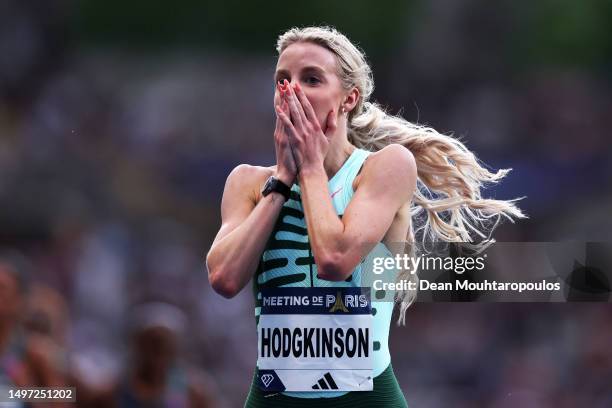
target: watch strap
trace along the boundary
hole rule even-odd
[[[265,196],[272,192],[277,192],[281,194],[285,199],[286,202],[290,197],[291,188],[281,181],[272,175],[267,181],[262,194]]]

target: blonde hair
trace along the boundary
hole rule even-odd
[[[374,89],[373,75],[364,54],[345,36],[332,27],[291,28],[277,39],[277,50],[279,55],[290,45],[299,42],[309,42],[322,46],[336,55],[338,63],[338,75],[344,88],[348,91],[355,87],[359,89],[360,97],[355,107],[348,115],[348,137],[350,142],[357,147],[375,152],[391,144],[400,144],[411,150],[417,165],[417,187],[411,205],[411,220],[407,238],[407,251],[412,257],[417,253],[415,234],[422,234],[421,250],[426,251],[425,243],[439,241],[463,243],[477,253],[495,242],[491,235],[502,216],[513,222],[513,218],[527,218],[514,203],[524,197],[511,200],[485,199],[481,197],[481,189],[485,183],[496,183],[506,176],[511,169],[501,169],[495,172],[490,172],[458,138],[438,133],[434,128],[411,123],[400,117],[388,114],[378,104],[368,101]],[[398,324],[404,323],[406,310],[416,298],[416,291],[397,291],[395,298],[400,307]],[[397,279],[418,282],[417,274],[403,269]],[[412,221],[425,213],[423,225],[415,231]],[[480,243],[474,243],[472,233],[483,239]]]

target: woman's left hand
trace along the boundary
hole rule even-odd
[[[284,90],[281,94],[282,98],[287,101],[289,108],[289,116],[277,106],[276,111],[288,130],[288,135],[293,148],[294,156],[298,170],[321,166],[329,148],[329,142],[328,138],[335,130],[337,126],[336,115],[335,111],[331,109],[326,118],[326,132],[322,130],[314,111],[306,96],[298,83],[293,88],[285,79],[284,86]]]

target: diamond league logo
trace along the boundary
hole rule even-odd
[[[264,374],[261,376],[261,380],[265,387],[268,387],[273,380],[274,380],[274,376],[270,374]]]
[[[259,388],[265,391],[285,391],[286,388],[282,381],[274,370],[268,369],[259,370],[258,379],[259,377]]]

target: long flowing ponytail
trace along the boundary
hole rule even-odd
[[[361,98],[348,116],[348,139],[356,147],[371,151],[377,151],[391,144],[400,144],[411,150],[417,165],[417,188],[411,204],[411,219],[405,252],[412,256],[427,251],[426,244],[438,241],[462,243],[476,252],[482,251],[495,241],[490,236],[502,217],[514,222],[514,218],[526,217],[514,203],[521,198],[510,200],[484,199],[481,195],[481,189],[488,183],[497,183],[507,175],[511,169],[501,169],[495,172],[488,170],[464,144],[455,137],[439,133],[433,128],[412,123],[400,117],[386,113],[378,104],[368,101],[374,89],[372,73],[363,53],[342,34],[330,27],[292,28],[278,38],[277,49],[279,54],[292,43],[303,41],[316,43],[330,50],[338,57],[338,75],[345,89],[359,88]],[[396,291],[395,299],[400,308],[398,324],[404,323],[406,310],[416,299],[416,291]],[[417,274],[403,269],[397,279],[418,282]],[[424,220],[415,229],[415,220]]]
[[[349,127],[349,140],[356,146],[367,150],[376,151],[390,144],[401,144],[413,153],[417,166],[418,181],[411,208],[411,224],[409,229],[407,252],[412,256],[416,256],[419,248],[422,252],[429,242],[441,241],[462,243],[478,253],[494,242],[490,235],[502,216],[513,222],[513,218],[525,218],[525,214],[513,203],[520,199],[508,200],[485,199],[481,197],[481,189],[487,183],[497,183],[506,176],[511,169],[503,169],[493,172],[484,167],[475,156],[463,143],[454,137],[441,134],[432,128],[411,123],[399,117],[387,114],[376,104],[365,102],[362,113],[352,118]],[[400,306],[400,321],[404,322],[406,310],[416,297],[416,291],[398,292],[396,297]],[[407,270],[403,270],[397,278],[418,282],[417,274],[412,274]],[[416,232],[412,220],[414,220],[424,212],[427,217]],[[422,244],[417,249],[415,235],[420,236]],[[475,241],[474,234],[479,243],[469,245]]]

